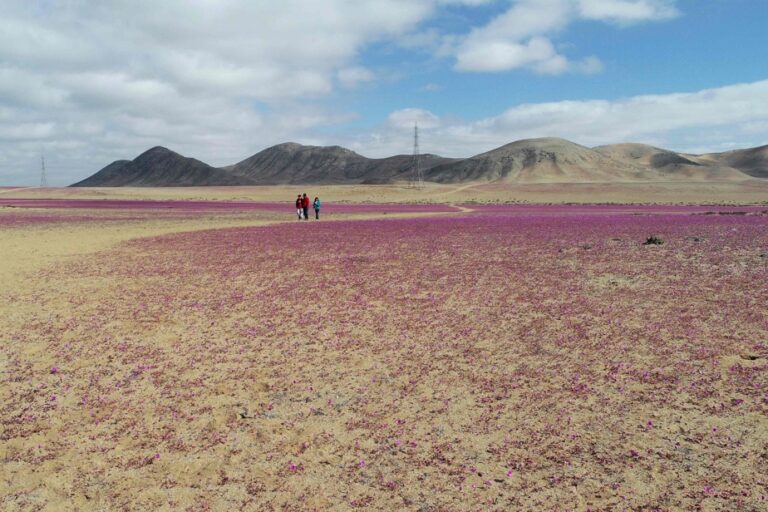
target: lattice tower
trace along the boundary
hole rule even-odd
[[[421,167],[419,144],[419,139],[418,124],[415,122],[414,129],[414,138],[413,153],[411,179],[411,187],[420,189],[424,187],[423,179],[423,175]]]
[[[43,188],[48,187],[48,185],[46,173],[45,160],[44,155],[41,155],[41,168],[40,187]]]

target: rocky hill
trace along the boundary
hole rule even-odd
[[[420,156],[420,164],[425,180],[441,183],[480,182],[531,183],[594,183],[663,181],[728,181],[768,178],[768,146],[706,155],[689,155],[641,144],[620,144],[590,148],[557,138],[541,138],[517,141],[466,159],[451,159],[428,154]],[[215,168],[198,160],[188,158],[161,147],[153,148],[133,160],[117,160],[92,176],[71,186],[89,187],[108,186],[185,186],[234,185],[323,184],[380,184],[401,182],[409,179],[413,164],[412,155],[401,155],[379,159],[371,159],[339,146],[323,147],[286,143],[268,148],[236,164],[221,168]]]
[[[533,182],[586,182],[635,181],[641,179],[646,171],[643,166],[613,159],[589,148],[562,139],[552,138],[543,138],[517,141],[485,153],[460,161],[434,167],[425,173],[426,180],[447,183],[474,181]]]
[[[702,159],[709,161],[713,161],[739,170],[751,176],[761,178],[768,178],[768,144],[760,147],[712,154],[702,155]]]
[[[113,187],[128,186],[139,187],[251,185],[256,184],[253,180],[222,169],[215,168],[196,159],[185,157],[166,148],[158,146],[150,149],[133,160],[121,160],[115,161],[88,178],[72,185],[74,187]]]
[[[695,180],[742,180],[751,178],[740,170],[723,164],[719,161],[705,162],[691,156],[640,144],[622,144],[589,148],[559,138],[542,138],[517,141],[488,152],[460,161],[433,167],[426,174],[426,180],[444,183],[452,183],[468,181],[495,181],[517,183],[589,183]]]
[[[261,184],[296,184],[303,183],[326,184],[373,183],[386,183],[406,178],[413,165],[413,157],[409,155],[402,155],[381,159],[369,159],[350,150],[339,146],[322,147],[316,146],[307,146],[294,143],[285,143],[266,149],[231,167],[233,172],[246,176]],[[422,168],[428,168],[454,160],[430,155],[421,155],[420,162]]]
[[[661,181],[698,179],[704,181],[742,180],[749,178],[742,169],[728,165],[716,159],[711,159],[701,156],[679,153],[643,144],[627,143],[595,147],[594,150],[615,160],[642,167],[646,169],[645,178]]]

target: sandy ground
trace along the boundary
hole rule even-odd
[[[226,219],[197,219],[195,220],[148,220],[144,222],[119,222],[106,225],[98,223],[76,223],[57,226],[39,226],[23,229],[3,230],[0,248],[0,288],[10,289],[32,278],[35,272],[50,265],[108,249],[120,242],[141,237],[160,235],[182,231],[190,231],[223,227],[265,224],[269,221]]]
[[[312,197],[319,196],[325,201],[364,202],[384,203],[391,202],[414,202],[459,203],[469,202],[490,203],[524,202],[539,203],[634,203],[685,204],[768,204],[768,180],[755,179],[741,182],[695,182],[631,183],[560,183],[538,184],[478,184],[444,185],[428,183],[421,189],[410,188],[406,185],[398,186],[311,186],[307,187],[287,186],[241,187],[140,188],[38,189],[32,188],[3,191],[9,197],[67,197],[76,198],[173,199],[247,200],[262,201],[291,201],[297,193],[306,192]]]
[[[479,216],[470,207],[421,219],[345,220],[317,223],[282,222],[265,214],[206,213],[194,218],[149,217],[136,220],[67,222],[0,229],[0,356],[2,413],[0,503],[3,510],[666,510],[759,511],[768,509],[768,343],[767,232],[764,216],[513,215],[502,210]],[[273,200],[291,189],[239,190],[75,190],[82,197],[200,198]],[[328,188],[327,196],[367,198],[374,191]],[[466,201],[466,190],[439,189],[428,193]],[[667,242],[659,248],[640,244],[651,233]],[[72,197],[71,190],[55,190],[47,195]],[[39,189],[14,192],[39,196]]]

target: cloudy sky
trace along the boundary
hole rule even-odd
[[[420,123],[421,151],[464,158],[525,137],[559,136],[588,146],[633,141],[694,153],[768,144],[767,0],[71,0],[0,0],[0,185],[39,184],[40,156],[44,152],[51,185],[66,185],[90,175],[115,159],[130,159],[158,144],[214,165],[233,164],[269,146],[286,141],[320,145],[343,145],[371,158],[411,152],[413,123]]]

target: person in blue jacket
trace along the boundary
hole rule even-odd
[[[321,202],[318,197],[315,197],[313,203],[313,207],[315,211],[317,221],[318,219],[319,221],[319,214],[321,206]]]

